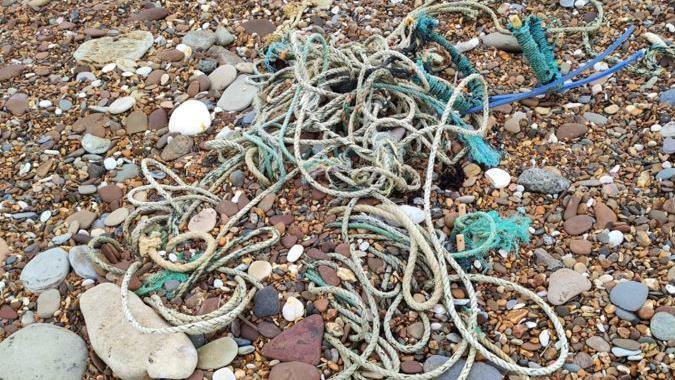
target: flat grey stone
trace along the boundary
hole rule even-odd
[[[618,307],[627,311],[635,311],[641,308],[648,296],[648,290],[647,286],[639,282],[633,281],[625,281],[619,283],[613,287],[610,293],[610,301]]]
[[[583,114],[584,119],[588,121],[597,125],[602,125],[606,124],[608,120],[605,116],[595,113],[589,112],[587,112]]]
[[[88,250],[89,248],[85,245],[79,245],[71,248],[69,252],[68,257],[69,262],[72,267],[74,272],[79,276],[85,279],[96,279],[98,276],[94,265],[91,261],[88,255]]]
[[[498,380],[503,378],[503,375],[494,367],[483,362],[474,362],[467,378],[469,380]],[[451,367],[445,372],[436,378],[436,380],[454,380],[458,378],[461,371],[467,362],[463,359],[460,359]],[[424,373],[429,372],[440,366],[450,358],[439,355],[432,355],[423,363]]]
[[[191,47],[196,50],[206,50],[213,45],[216,41],[216,35],[213,31],[201,29],[192,31],[191,31],[186,34],[182,39],[182,43]]]
[[[40,294],[37,301],[37,315],[43,318],[51,318],[54,314],[60,307],[61,296],[57,289],[49,289]]]
[[[27,326],[0,342],[0,379],[7,380],[78,380],[82,379],[87,366],[88,349],[85,343],[81,337],[66,329],[49,324],[40,323]]]
[[[58,287],[68,274],[70,268],[66,251],[61,248],[53,248],[42,252],[37,255],[25,266],[20,275],[20,279],[23,283],[25,288],[32,292],[37,293],[41,292],[45,290]]]
[[[152,33],[145,31],[133,31],[123,35],[116,39],[112,37],[105,37],[89,40],[80,45],[73,55],[76,60],[80,62],[89,62],[101,65],[113,62],[121,58],[135,60],[140,59],[152,45],[154,40]]]
[[[137,177],[139,174],[139,169],[137,165],[132,163],[127,163],[122,166],[117,172],[114,180],[117,182],[122,182],[128,179]]]
[[[257,88],[251,84],[247,83],[248,75],[241,75],[224,90],[220,99],[216,105],[225,111],[240,111],[245,109],[250,106],[257,93]]]
[[[660,94],[660,101],[667,104],[672,107],[673,106],[675,106],[675,88],[672,88],[666,91],[665,91]]]
[[[524,186],[529,191],[550,194],[557,194],[569,188],[571,184],[569,180],[552,172],[539,168],[531,168],[524,171],[518,178],[518,183]]]
[[[224,27],[218,27],[215,33],[216,39],[217,44],[223,46],[227,46],[231,44],[237,38]]]
[[[497,32],[494,32],[481,37],[482,42],[487,46],[492,47],[508,52],[517,53],[522,52],[522,49],[517,40],[514,36]]]
[[[96,154],[102,154],[108,151],[112,144],[111,140],[104,138],[99,137],[91,134],[85,134],[81,140],[81,144],[85,151],[89,153]]]
[[[656,338],[663,341],[675,340],[675,316],[669,313],[665,312],[657,312],[652,318],[650,322],[650,327],[652,335]]]

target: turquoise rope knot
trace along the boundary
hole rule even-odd
[[[561,74],[553,53],[553,50],[548,43],[545,32],[538,17],[527,17],[520,28],[515,28],[511,23],[507,26],[517,40],[530,66],[541,85],[545,85],[555,81],[561,78]],[[563,86],[561,84],[554,89],[559,89]]]

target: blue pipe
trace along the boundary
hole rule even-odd
[[[620,70],[624,67],[645,56],[645,50],[643,49],[633,54],[628,58],[602,72],[597,73],[581,80],[564,84],[561,91],[567,90],[579,87],[601,78],[612,74]],[[544,86],[539,87],[529,92],[504,95],[496,100],[492,97],[489,103],[489,107],[491,108],[547,93],[550,90],[558,85],[558,81],[554,81]],[[482,111],[483,107],[481,106],[476,106],[463,113],[466,114],[470,114]]]
[[[630,26],[621,36],[604,51],[578,68],[569,73],[563,77],[546,85],[534,89],[529,92],[497,95],[490,97],[489,106],[491,108],[539,95],[543,94],[561,85],[562,85],[561,91],[579,87],[605,76],[613,74],[627,65],[643,57],[646,51],[641,50],[633,54],[627,59],[604,71],[578,81],[564,84],[565,82],[590,68],[616,50],[634,31],[634,26]],[[478,112],[482,110],[482,106],[476,106],[463,113],[469,114]]]

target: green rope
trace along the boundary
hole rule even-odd
[[[527,17],[524,23],[518,28],[510,24],[508,26],[513,35],[517,40],[522,49],[527,61],[541,85],[547,84],[559,79],[561,75],[551,47],[548,44],[545,33],[541,25],[541,20],[536,17]]]
[[[173,280],[179,281],[181,283],[185,283],[188,279],[188,275],[184,274],[185,273],[174,272],[167,270],[163,270],[150,276],[145,280],[143,285],[134,293],[141,297],[160,290],[166,282]],[[167,298],[169,299],[173,298],[173,291],[167,293]]]

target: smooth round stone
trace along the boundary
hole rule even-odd
[[[0,342],[0,378],[7,380],[42,379],[78,380],[83,378],[87,366],[88,350],[86,345],[82,338],[67,329],[49,324],[40,323],[28,325]]]
[[[608,245],[613,248],[619,246],[623,242],[624,238],[624,236],[622,232],[617,230],[613,230],[608,233]]]
[[[640,282],[632,281],[625,281],[619,283],[613,287],[610,293],[610,301],[616,306],[628,311],[637,311],[645,302],[648,295],[648,287]]]
[[[215,227],[217,219],[217,211],[212,208],[206,208],[201,211],[197,214],[193,216],[190,220],[188,224],[188,230],[192,232],[209,232]]]
[[[114,170],[117,166],[117,161],[112,157],[108,157],[104,159],[103,164],[106,170]]]
[[[96,76],[92,73],[87,71],[88,72],[81,72],[76,75],[76,81],[79,82],[84,82],[86,81],[91,82],[97,80]]]
[[[296,244],[289,249],[287,256],[287,261],[292,263],[298,260],[302,255],[304,251],[304,247],[302,245]]]
[[[61,99],[59,102],[59,108],[63,110],[63,111],[67,111],[71,109],[72,108],[72,104],[69,100],[65,99]]]
[[[140,75],[145,77],[145,76],[149,75],[152,70],[152,67],[148,66],[144,66],[142,67],[141,67],[136,70],[136,74]]]
[[[188,32],[182,39],[182,43],[189,46],[193,49],[198,50],[206,50],[213,45],[216,41],[216,35],[212,30],[199,29]]]
[[[169,131],[173,133],[179,133],[186,136],[197,135],[206,131],[211,125],[211,117],[205,104],[197,100],[189,99],[178,106],[171,115],[169,122]]]
[[[107,226],[111,227],[116,226],[122,223],[129,215],[129,210],[124,207],[120,207],[112,212],[105,218],[104,223]]]
[[[81,140],[81,144],[85,151],[89,153],[96,154],[102,154],[106,152],[110,149],[112,143],[110,139],[103,138],[90,134],[85,134]]]
[[[235,67],[229,64],[216,68],[212,73],[211,72],[208,76],[211,83],[211,88],[217,91],[221,91],[231,84],[235,80],[237,75],[237,71]]]
[[[108,109],[111,114],[118,114],[126,112],[134,106],[136,102],[135,98],[131,96],[126,96],[117,99],[112,103],[110,105]]]
[[[419,208],[413,206],[407,205],[403,204],[405,205],[398,205],[399,209],[403,212],[410,218],[413,223],[418,224],[424,221],[425,217],[425,214],[423,210]]]
[[[598,336],[592,336],[586,340],[586,344],[593,349],[599,352],[609,352],[611,348],[611,347],[608,342],[607,342],[602,338]]]
[[[255,261],[250,264],[247,272],[248,274],[259,281],[263,281],[264,280],[271,275],[272,271],[272,266],[269,262],[265,261]]]
[[[68,274],[70,268],[68,258],[68,254],[61,248],[53,248],[42,252],[35,256],[24,268],[21,273],[20,278],[27,290],[35,293],[39,293],[45,290],[58,287]]]
[[[269,377],[269,380],[320,380],[321,374],[319,370],[315,366],[302,362],[295,361],[291,362],[280,363],[272,367]]]
[[[215,340],[201,347],[197,350],[198,354],[198,361],[197,368],[202,369],[214,369],[224,367],[230,364],[238,354],[238,346],[235,340],[230,337],[224,337]]]
[[[257,92],[257,88],[253,85],[247,82],[249,76],[245,75],[240,75],[237,79],[224,90],[217,104],[217,106],[226,111],[231,112],[235,112],[243,110],[250,106]]]
[[[254,301],[253,313],[259,318],[261,318],[275,315],[279,313],[280,304],[278,291],[272,286],[267,286],[260,290],[255,294]]]
[[[469,380],[503,379],[503,375],[495,368],[488,364],[481,362],[474,362],[467,378]],[[459,359],[457,362],[442,374],[435,379],[440,380],[453,380],[458,378],[460,373],[466,364],[465,359]],[[448,357],[439,355],[432,355],[424,362],[423,366],[424,372],[429,372],[439,367],[449,359]]]
[[[74,272],[79,276],[85,279],[95,279],[98,277],[95,268],[88,255],[88,251],[89,249],[87,245],[79,245],[71,248],[68,254],[68,258],[69,262],[72,267]]]
[[[114,177],[115,182],[123,182],[127,179],[133,178],[138,176],[139,172],[138,165],[131,163],[127,163],[122,166],[117,172],[115,178]]]
[[[213,373],[212,380],[237,380],[236,377],[232,371],[228,368],[221,368]]]
[[[652,318],[650,322],[650,328],[652,335],[656,338],[660,340],[665,341],[675,340],[675,316],[667,312],[657,312]]]
[[[588,231],[592,228],[594,222],[593,218],[587,215],[576,215],[566,220],[563,226],[566,232],[571,235],[580,235]]]
[[[229,32],[226,28],[222,27],[218,27],[215,33],[217,44],[222,46],[226,46],[230,44],[235,41],[236,37]]]
[[[287,300],[282,309],[282,314],[285,320],[291,322],[296,320],[304,315],[305,308],[303,303],[296,298],[291,296]]]
[[[243,346],[238,348],[238,355],[247,355],[252,353],[255,352],[255,347],[251,345],[246,345],[248,346]]]
[[[97,191],[97,187],[94,185],[82,185],[78,186],[78,193],[83,194],[81,195],[86,195],[95,193]]]
[[[552,274],[549,279],[549,285],[547,295],[548,301],[554,305],[561,305],[583,292],[590,290],[592,285],[590,281],[583,275],[573,270],[566,268],[562,268]]]
[[[504,188],[508,186],[511,180],[511,176],[507,172],[502,169],[498,168],[491,168],[485,172],[485,176],[487,177],[491,184],[495,189],[499,189]]]
[[[43,318],[49,318],[53,317],[54,313],[59,309],[61,299],[59,291],[56,289],[49,289],[39,295],[37,302],[37,315]]]

